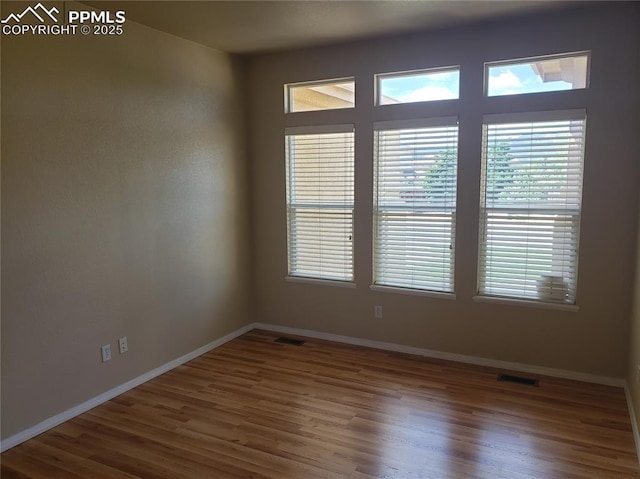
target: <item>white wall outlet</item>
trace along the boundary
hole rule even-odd
[[[128,346],[127,337],[121,337],[123,338],[119,338],[118,342],[119,348],[119,353],[122,354],[126,353],[128,350]]]
[[[102,358],[102,362],[110,361],[111,357],[111,352],[110,343],[105,345],[101,347]]]
[[[374,317],[377,319],[382,319],[383,317],[382,306],[380,305],[375,305],[374,308]]]

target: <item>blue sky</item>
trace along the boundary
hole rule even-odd
[[[381,94],[403,102],[430,101],[434,100],[455,99],[459,97],[459,71],[445,71],[439,72],[417,74],[413,76],[402,76],[391,78],[381,78]],[[571,83],[561,81],[543,82],[528,64],[515,65],[493,66],[489,68],[489,96],[505,95],[525,93],[566,90],[573,88]]]
[[[535,74],[530,65],[526,64],[515,65],[493,66],[489,68],[489,86],[488,95],[492,96],[538,92],[568,90],[572,88],[572,84],[564,81],[555,81],[543,82],[539,76]]]
[[[401,76],[393,78],[381,78],[381,93],[402,102],[428,101],[432,100],[451,99],[459,98],[459,71],[444,71],[419,74],[411,76]]]

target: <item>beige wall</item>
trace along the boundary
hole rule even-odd
[[[637,112],[640,99],[638,85],[639,12],[637,5],[601,5],[581,10],[343,45],[255,57],[249,64],[251,124],[253,222],[255,239],[256,320],[284,325],[475,356],[623,378],[627,369],[628,334],[631,311],[636,226],[637,193],[640,179],[637,140],[640,123]],[[579,312],[560,311],[475,302],[480,159],[481,143],[481,117],[483,113],[580,108],[588,109],[585,178],[578,288]],[[370,291],[372,231],[372,124],[375,120],[457,115],[460,122],[456,284],[457,300],[449,300]],[[355,289],[286,282],[286,226],[283,128],[329,122],[356,124]],[[581,50],[592,50],[591,83],[589,90],[514,97],[482,98],[483,62]],[[457,101],[373,108],[374,74],[461,64],[461,99]],[[356,110],[283,114],[283,83],[347,77],[356,76]],[[373,305],[383,305],[384,320],[373,319]]]
[[[248,223],[244,142],[240,135],[242,124],[242,64],[225,54],[127,21],[123,37],[3,37],[2,44],[2,437],[6,438],[60,412],[223,336],[247,323]],[[113,360],[102,365],[99,346],[111,342]],[[127,335],[130,351],[121,357],[116,350],[117,338]]]

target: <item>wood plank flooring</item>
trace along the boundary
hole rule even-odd
[[[185,478],[319,479],[338,478],[361,479],[381,478],[392,479],[513,479],[636,478],[640,475],[625,398],[622,389],[539,376],[539,388],[496,381],[497,370],[309,339],[301,346],[277,343],[275,334],[255,330],[8,451],[1,455],[2,478]]]

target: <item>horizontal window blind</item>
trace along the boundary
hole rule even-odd
[[[374,283],[380,285],[433,291],[452,292],[454,288],[454,254],[458,129],[456,118],[415,121],[376,123],[375,128],[374,256]]]
[[[494,115],[485,118],[483,129],[483,142],[478,290],[480,295],[511,297],[541,301],[574,304],[576,299],[577,271],[584,154],[585,111],[579,110],[567,112],[550,112],[547,121],[541,111],[531,116],[536,121],[524,121],[521,113],[516,123],[513,116]]]
[[[326,127],[317,128],[289,129],[285,132],[286,149],[288,244],[288,275],[314,278],[347,281],[353,280],[353,216],[354,194],[354,134],[352,125],[337,125],[332,130]]]

